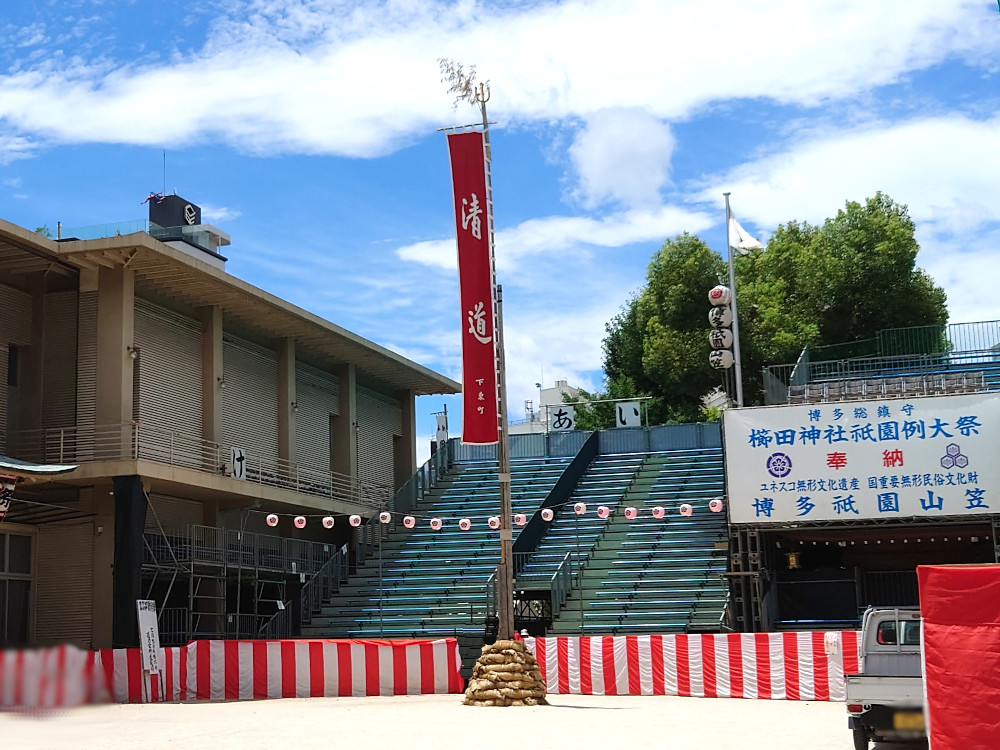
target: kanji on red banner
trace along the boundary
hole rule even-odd
[[[461,304],[463,365],[463,442],[473,444],[492,444],[498,442],[498,420],[496,382],[494,299],[490,249],[489,214],[487,203],[486,171],[483,134],[478,132],[448,135],[452,172],[457,234],[459,279]]]

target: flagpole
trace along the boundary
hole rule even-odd
[[[511,478],[507,413],[505,358],[503,331],[503,308],[502,287],[496,283],[493,204],[491,169],[491,151],[486,103],[489,98],[489,90],[480,82],[477,98],[481,108],[483,126],[486,166],[487,209],[491,270],[494,293],[494,334],[497,377],[498,423],[498,438],[497,449],[500,496],[500,562],[497,568],[497,595],[498,639],[510,640],[514,637],[514,573],[512,543],[512,511]]]
[[[731,213],[729,201],[730,192],[724,192],[726,215],[725,222],[726,226],[729,280],[729,285],[731,292],[733,345],[734,349],[734,358],[736,397],[736,407],[743,407],[742,369],[739,332],[737,301],[734,267],[734,256],[730,232],[731,220]]]

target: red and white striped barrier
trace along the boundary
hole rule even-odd
[[[538,661],[549,694],[631,695],[656,695],[833,701],[845,700],[844,674],[858,671],[858,633],[854,631],[812,632],[647,635],[631,636],[528,638],[525,642]]]
[[[53,708],[73,707],[91,703],[107,701],[109,697],[109,684],[98,664],[97,654],[67,644],[50,648],[25,650],[0,650],[0,707]]]
[[[124,703],[189,700],[247,700],[272,698],[400,695],[460,693],[464,686],[459,673],[460,661],[457,640],[450,638],[430,641],[320,640],[248,641],[196,641],[180,647],[162,649],[164,666],[162,684],[143,673],[138,648],[100,651],[102,665],[110,681],[114,701]]]

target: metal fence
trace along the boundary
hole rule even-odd
[[[214,474],[233,475],[230,447],[171,430],[164,430],[138,423],[124,425],[78,426],[17,432],[9,440],[12,452],[19,458],[43,463],[72,464],[110,460],[144,460]],[[369,507],[382,506],[392,495],[391,487],[361,481],[348,476],[281,459],[267,461],[251,453],[246,455],[243,481]]]
[[[171,568],[194,564],[260,570],[291,575],[299,574],[314,575],[329,560],[335,549],[331,544],[200,525],[165,528],[164,533],[144,532],[145,553],[144,564],[159,568]]]
[[[571,559],[574,553],[567,552],[551,579],[551,599],[552,617],[556,618],[565,604],[572,590],[575,570],[574,563]]]
[[[721,447],[721,431],[719,423],[705,423],[683,424],[635,428],[622,428],[599,431],[600,446],[598,451],[601,455],[656,452],[675,450]],[[534,458],[575,456],[592,433],[588,431],[561,431],[542,434],[510,435],[511,453],[512,458]],[[451,439],[454,461],[467,462],[496,460],[496,445],[468,445],[457,439]]]
[[[766,368],[764,374],[766,404],[772,404],[938,394],[947,393],[1000,390],[1000,350],[958,353],[880,357],[827,361],[800,360],[796,365],[777,365]]]

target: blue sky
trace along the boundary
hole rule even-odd
[[[38,0],[4,4],[0,13],[0,217],[27,227],[77,226],[144,218],[143,197],[164,186],[203,206],[203,218],[233,235],[228,271],[458,380],[460,375],[459,313],[448,158],[439,127],[476,121],[472,108],[454,109],[437,70],[439,56],[474,64],[490,82],[498,267],[504,287],[511,418],[518,418],[540,379],[599,388],[603,325],[642,283],[649,258],[666,237],[688,230],[724,251],[723,192],[729,190],[740,223],[762,239],[788,219],[820,222],[845,204],[882,190],[910,207],[922,248],[918,262],[947,290],[952,322],[1000,319],[1000,13],[994,0],[798,0],[728,3],[699,0],[615,2],[240,0]],[[422,446],[434,431],[430,413],[446,402],[457,417],[459,399],[420,398],[418,428]]]

